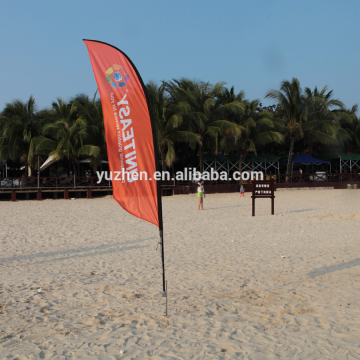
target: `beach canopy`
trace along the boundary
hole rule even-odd
[[[271,154],[263,154],[259,155],[249,155],[245,157],[244,161],[245,163],[249,162],[260,163],[268,162],[270,163],[279,161],[279,157]]]
[[[78,163],[84,163],[88,164],[90,163],[90,159],[86,159],[84,160],[79,160]],[[101,164],[107,164],[110,162],[103,160],[101,160]]]
[[[317,159],[308,154],[297,154],[292,157],[292,163],[295,164],[330,164],[330,161],[323,160]],[[286,160],[282,161],[281,160],[280,164],[287,164],[288,161]]]
[[[360,160],[360,154],[341,154],[340,153],[339,158],[341,158],[341,160]]]
[[[336,160],[340,158],[340,159],[345,160],[360,160],[360,154],[337,154],[326,153],[322,154],[319,154],[318,157],[319,159],[324,160]]]
[[[54,155],[50,155],[47,159],[42,165],[40,168],[40,172],[41,171],[45,169],[57,161],[57,159],[55,159]],[[90,163],[90,160],[88,159],[84,159],[86,160],[81,160],[77,162],[79,163]],[[101,160],[102,165],[103,164],[108,163],[108,161]]]
[[[40,172],[41,171],[45,169],[49,166],[53,164],[53,163],[57,161],[57,160],[54,155],[50,155],[47,159],[42,165],[40,168]]]
[[[225,155],[220,154],[216,155],[212,155],[207,154],[203,155],[203,161],[206,162],[211,162],[216,161],[220,163],[224,163],[228,161],[228,157]],[[196,158],[195,161],[198,161],[198,158]]]
[[[340,154],[324,153],[322,154],[318,154],[317,157],[318,159],[323,160],[338,160],[340,155]]]

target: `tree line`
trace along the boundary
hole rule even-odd
[[[275,104],[271,106],[263,106],[260,100],[246,100],[244,91],[235,92],[234,87],[228,88],[221,82],[214,85],[206,82],[182,78],[157,84],[151,81],[146,86],[151,110],[155,125],[157,144],[163,170],[177,164],[185,166],[189,158],[198,156],[199,169],[203,172],[203,154],[233,154],[238,156],[240,173],[244,158],[250,154],[270,153],[288,159],[287,174],[291,169],[291,159],[294,153],[308,153],[314,156],[320,153],[360,153],[360,120],[357,116],[358,105],[347,110],[341,101],[333,98],[333,91],[324,87],[320,89],[301,88],[298,78],[282,82],[279,90],[271,90],[266,94],[266,98],[273,99]],[[84,94],[79,94],[67,102],[59,98],[52,104],[51,108],[38,110],[32,95],[26,103],[19,100],[6,104],[0,115],[0,160],[6,160],[15,167],[25,166],[25,175],[38,167],[37,158],[51,156],[56,162],[52,169],[58,175],[65,172],[77,172],[77,162],[81,159],[89,159],[93,170],[98,169],[102,161],[107,160],[106,141],[101,103],[96,95],[92,98]]]

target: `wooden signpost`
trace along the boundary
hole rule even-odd
[[[271,200],[271,215],[274,215],[274,192],[275,188],[274,181],[273,179],[271,180],[253,180],[252,183],[252,216],[255,216],[255,199],[262,198],[270,198]]]

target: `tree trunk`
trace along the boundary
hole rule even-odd
[[[292,164],[291,159],[292,161],[292,156],[294,145],[295,139],[291,138],[290,142],[290,146],[288,159],[287,170],[287,174],[290,174],[291,170],[291,166]]]
[[[164,147],[161,147],[161,155],[162,167],[162,171],[165,172],[166,170],[165,155],[165,151]]]
[[[242,173],[242,165],[244,154],[242,153],[240,153],[239,158],[239,172],[241,177],[240,178],[240,185],[243,185],[243,179],[241,175]]]
[[[199,161],[200,171],[202,174],[203,170],[203,166],[202,155],[202,145],[199,145]]]
[[[313,148],[313,144],[311,141],[309,148],[309,155],[312,156]]]
[[[73,174],[75,177],[76,173],[76,161],[73,161]]]

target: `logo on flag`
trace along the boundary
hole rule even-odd
[[[117,65],[113,65],[113,66],[107,69],[106,72],[106,80],[113,88],[124,87],[126,86],[126,84],[130,77],[127,72],[125,67],[123,66]]]

